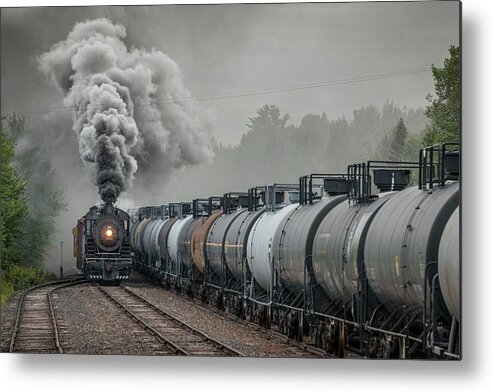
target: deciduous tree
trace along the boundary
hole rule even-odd
[[[460,51],[459,47],[451,46],[449,50],[450,57],[445,59],[443,67],[432,66],[433,75],[435,82],[435,95],[428,95],[427,98],[429,104],[426,109],[425,114],[430,118],[431,122],[423,139],[423,145],[432,145],[442,143],[448,141],[459,141],[460,133],[460,120],[461,116],[460,111]]]
[[[23,228],[23,223],[28,213],[28,205],[26,195],[25,197],[26,181],[18,173],[14,163],[15,145],[15,139],[6,126],[6,119],[2,117],[0,128],[0,232],[0,248],[2,264],[2,268],[5,268],[20,261],[21,253],[17,243],[25,234]]]

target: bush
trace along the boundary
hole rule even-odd
[[[3,277],[1,283],[0,297],[1,303],[0,301],[0,305],[2,308],[14,292],[14,290],[13,285],[9,282],[7,282]]]
[[[1,281],[1,305],[3,306],[15,291],[31,286],[40,284],[46,281],[46,275],[40,270],[36,268],[17,265],[12,265],[2,272]]]

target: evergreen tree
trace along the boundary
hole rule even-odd
[[[390,145],[390,152],[389,156],[390,160],[394,161],[398,161],[402,160],[403,155],[406,145],[407,133],[407,129],[402,118],[400,118],[395,126],[392,131],[392,135]]]

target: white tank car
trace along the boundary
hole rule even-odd
[[[272,289],[273,267],[272,263],[273,255],[273,239],[282,222],[284,217],[291,213],[299,204],[291,204],[274,212],[265,212],[255,223],[248,237],[247,256],[248,264],[255,280],[268,294]]]

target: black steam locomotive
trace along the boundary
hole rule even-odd
[[[73,254],[77,261],[77,268],[83,271],[86,277],[95,280],[109,282],[117,282],[128,278],[132,269],[132,255],[129,237],[129,226],[130,218],[127,213],[115,207],[110,202],[104,205],[92,207],[86,215],[79,219],[73,230]]]

